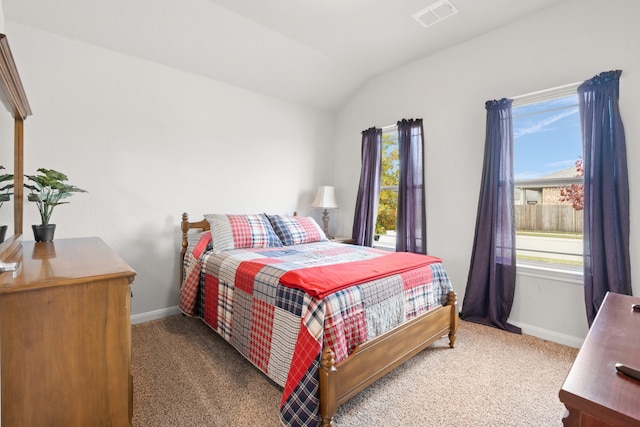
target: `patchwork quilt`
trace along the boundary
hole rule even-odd
[[[187,315],[200,318],[232,345],[246,358],[284,389],[280,407],[280,417],[283,425],[292,426],[320,426],[318,373],[322,348],[329,347],[334,351],[336,364],[344,359],[359,345],[439,305],[446,304],[451,283],[439,259],[435,258],[411,268],[392,269],[390,274],[376,274],[372,280],[360,280],[354,285],[311,295],[293,282],[283,285],[280,278],[291,272],[303,273],[307,270],[321,271],[328,266],[337,264],[344,271],[349,262],[370,265],[387,259],[389,252],[370,248],[325,241],[292,246],[212,251],[211,233],[203,232],[192,236],[184,259],[185,275],[181,291],[180,308]]]

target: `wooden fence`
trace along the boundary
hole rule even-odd
[[[576,211],[572,206],[560,205],[515,205],[515,214],[516,230],[521,231],[544,231],[553,232],[553,231],[583,233],[583,211]]]

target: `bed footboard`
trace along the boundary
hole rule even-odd
[[[447,305],[435,308],[356,348],[350,356],[336,365],[334,361],[334,355],[331,349],[323,349],[319,374],[320,398],[320,414],[323,426],[334,426],[333,421],[337,407],[377,380],[445,335],[449,336],[449,346],[454,348],[458,326],[457,296],[454,291],[449,292]]]

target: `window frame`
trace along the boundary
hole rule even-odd
[[[384,134],[395,133],[395,137],[396,147],[398,144],[398,125],[390,125],[382,128],[382,140],[384,140]],[[391,251],[396,251],[396,246],[395,241],[391,244],[380,244],[375,238],[373,242],[373,247],[379,249]],[[379,198],[382,191],[395,191],[397,195],[399,191],[399,184],[394,186],[383,186],[381,182],[378,195]],[[377,224],[378,216],[378,212],[376,212],[376,217],[373,225],[374,229],[374,235],[376,235],[375,230]],[[396,212],[396,225],[397,223],[397,210]],[[382,182],[382,175],[380,179]],[[382,157],[381,160],[382,163]]]
[[[539,262],[528,260],[518,260],[516,257],[516,270],[518,274],[535,277],[583,285],[583,266],[576,266]],[[512,97],[512,110],[519,107],[530,105],[577,94],[577,89],[582,82],[575,82],[569,84],[526,94]],[[583,178],[571,177],[569,178],[551,179],[555,182],[557,181],[567,185],[584,182]],[[519,180],[518,183],[523,184],[542,183],[544,180],[532,180]],[[516,183],[514,179],[514,192]]]

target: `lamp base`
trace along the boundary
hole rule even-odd
[[[332,239],[334,237],[330,235],[328,229],[329,217],[329,213],[327,209],[325,209],[323,213],[322,220],[323,218],[323,230],[325,234],[328,239]]]

